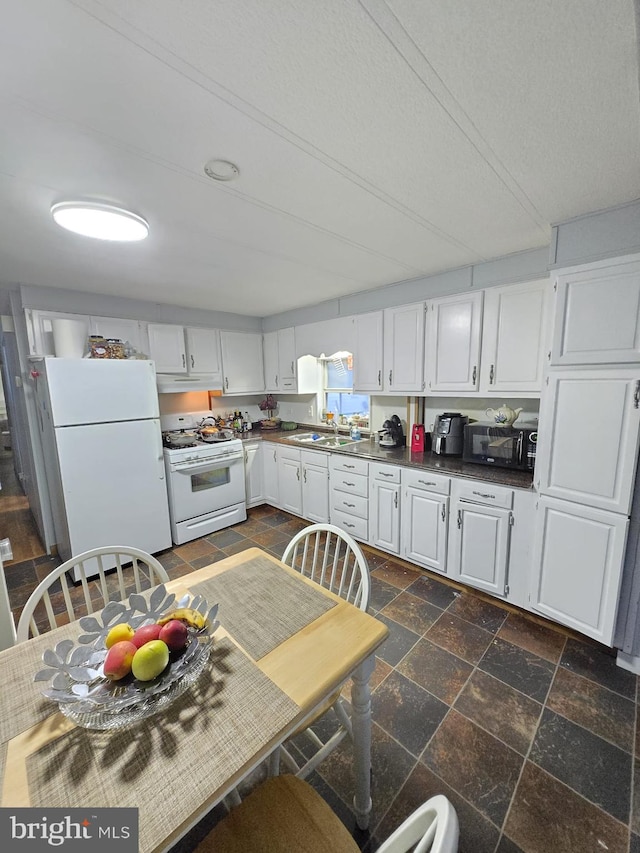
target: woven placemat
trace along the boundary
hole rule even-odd
[[[300,709],[226,638],[215,643],[209,667],[198,682],[165,711],[129,729],[107,733],[77,728],[31,755],[26,762],[31,805],[35,807],[98,807],[127,806],[139,808],[140,852],[149,851],[162,843],[224,783],[254,756],[285,726],[295,718]]]
[[[267,558],[257,557],[191,588],[191,593],[203,595],[210,604],[219,603],[218,618],[222,625],[256,661],[333,607],[336,603],[320,592],[291,576]]]

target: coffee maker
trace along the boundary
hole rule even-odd
[[[461,456],[463,451],[464,427],[468,422],[468,417],[458,413],[450,413],[446,412],[437,416],[435,421],[433,437],[433,452],[440,455],[444,455]]]
[[[397,415],[393,415],[391,419],[385,421],[381,430],[378,431],[379,437],[379,446],[388,448],[405,447],[405,438],[401,422]]]

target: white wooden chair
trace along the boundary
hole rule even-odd
[[[130,546],[106,546],[84,552],[72,558],[56,568],[43,579],[31,594],[21,613],[17,629],[17,642],[22,642],[41,633],[34,616],[38,604],[43,603],[50,631],[59,626],[52,601],[52,595],[62,595],[66,610],[58,615],[64,617],[64,621],[71,621],[83,615],[101,610],[110,599],[106,573],[112,571],[117,581],[117,599],[126,599],[132,590],[132,584],[138,592],[169,580],[167,572],[158,560],[144,551]],[[72,569],[78,569],[80,576],[79,587],[69,580],[67,572]],[[85,564],[92,560],[91,575],[98,575],[88,579]],[[80,603],[75,605],[71,597],[79,598],[77,590],[81,587],[83,593]],[[127,569],[128,578],[123,575],[123,566],[131,565],[131,570]],[[92,599],[90,583],[99,594]],[[104,568],[105,564],[112,565],[114,559],[115,565],[114,569]],[[79,614],[75,613],[78,606],[83,611]],[[59,580],[59,587],[50,588]]]
[[[318,793],[307,783],[290,774],[269,779],[257,788],[215,826],[195,849],[195,853],[291,853],[357,853],[360,849],[345,826]],[[416,853],[458,853],[459,826],[456,810],[444,795],[435,795],[415,810],[387,840],[377,849],[378,853],[406,853],[411,849]]]
[[[366,559],[359,545],[351,536],[336,526],[328,524],[316,524],[306,527],[294,536],[285,549],[282,561],[313,581],[350,602],[366,612],[368,608],[371,583]],[[284,746],[277,748],[270,756],[270,776],[279,773],[280,758],[290,771],[300,778],[306,778],[315,768],[347,735],[351,736],[351,720],[342,702],[339,689],[318,708],[312,719],[291,736],[295,737],[303,732],[316,750],[303,764],[299,764]],[[311,727],[331,709],[339,721],[339,728],[328,740],[323,741]]]

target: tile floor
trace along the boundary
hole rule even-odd
[[[634,773],[640,756],[640,732],[637,727],[637,677],[618,668],[609,650],[539,622],[372,549],[365,549],[372,576],[371,611],[390,628],[390,637],[379,653],[373,680],[373,808],[370,834],[357,830],[349,805],[352,795],[350,746],[346,741],[324,761],[310,779],[350,829],[362,850],[371,853],[417,805],[436,792],[448,795],[460,817],[460,853],[583,853],[640,853],[640,774]],[[252,509],[247,522],[158,555],[171,576],[181,575],[256,544],[279,557],[287,541],[306,523],[268,506]],[[52,566],[51,558],[42,557],[5,567],[12,605],[16,617],[34,585]],[[175,853],[188,853],[219,814],[218,809],[175,848]],[[300,738],[291,749],[306,751]]]

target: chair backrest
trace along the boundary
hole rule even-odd
[[[301,572],[305,576],[350,602],[364,611],[368,609],[371,583],[366,559],[359,545],[350,535],[334,525],[326,524],[314,524],[305,528],[293,537],[284,552],[282,562]]]
[[[414,811],[378,849],[378,853],[405,853],[410,849],[415,853],[458,853],[459,825],[456,811],[450,801],[443,795],[435,795]]]
[[[57,567],[44,578],[31,594],[22,611],[17,628],[17,642],[22,642],[41,633],[35,614],[36,608],[45,612],[38,615],[38,622],[46,613],[49,631],[59,626],[56,616],[64,616],[64,622],[71,621],[83,615],[101,610],[110,599],[125,600],[132,591],[138,592],[169,580],[169,576],[160,562],[149,554],[137,548],[125,546],[106,546],[83,552]],[[68,579],[67,571],[76,569],[80,577],[79,583],[75,584]],[[63,600],[65,609],[56,608],[54,597]],[[106,572],[111,572],[108,581]],[[127,567],[124,576],[123,566]],[[91,560],[91,566],[85,566]],[[79,595],[80,587],[83,595]]]

